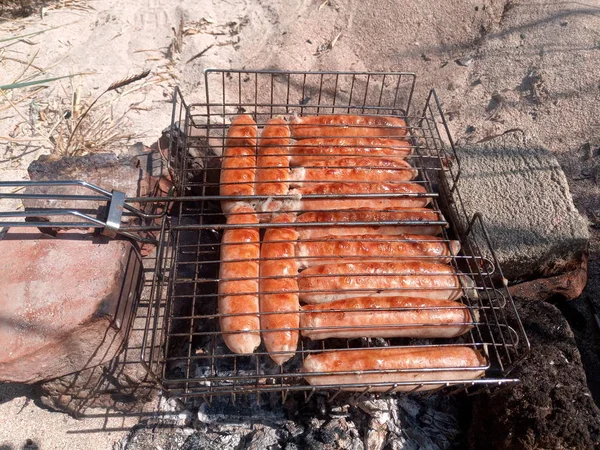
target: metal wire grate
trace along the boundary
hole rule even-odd
[[[178,397],[232,395],[266,392],[281,392],[284,400],[289,392],[304,391],[309,396],[318,389],[328,391],[333,398],[349,387],[363,395],[371,391],[414,392],[428,386],[453,392],[466,391],[470,392],[519,381],[508,377],[510,372],[528,353],[529,345],[510,294],[503,282],[502,274],[480,216],[467,217],[458,192],[460,165],[435,92],[431,91],[422,112],[415,113],[411,105],[415,84],[415,75],[406,73],[357,73],[209,70],[205,72],[206,103],[186,105],[179,91],[175,92],[169,154],[169,163],[176,180],[177,193],[186,201],[177,201],[171,215],[163,223],[152,295],[154,318],[147,321],[148,348],[154,348],[157,342],[163,343],[164,354],[161,358],[153,352],[142,352],[148,368],[171,395]],[[301,338],[296,355],[281,367],[272,362],[263,344],[251,355],[235,355],[226,348],[220,329],[217,307],[221,240],[223,231],[235,227],[227,224],[220,208],[219,185],[220,161],[230,120],[242,113],[251,114],[261,129],[269,118],[284,115],[358,114],[396,116],[406,120],[413,154],[409,161],[420,173],[415,182],[427,189],[422,196],[430,199],[430,209],[437,215],[435,220],[402,223],[387,221],[360,225],[420,227],[441,226],[443,243],[456,239],[462,243],[462,252],[449,257],[451,266],[474,280],[478,295],[460,299],[473,317],[469,333],[454,339],[334,339],[317,341]],[[423,382],[358,383],[352,386],[328,385],[316,387],[307,384],[300,369],[307,355],[335,350],[346,351],[355,348],[392,347],[436,347],[457,345],[470,347],[486,355],[485,377],[472,381],[442,380]],[[303,223],[296,226],[332,226],[328,223]],[[286,225],[268,223],[266,219],[260,229]],[[335,201],[335,197],[314,195],[309,197]],[[355,197],[377,197],[376,193]],[[352,223],[340,226],[357,226]]]

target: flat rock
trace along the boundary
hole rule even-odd
[[[473,405],[473,419],[470,432],[470,449],[590,449],[597,448],[600,441],[600,411],[594,402],[587,386],[585,373],[573,334],[566,319],[556,307],[546,302],[515,299],[531,344],[531,354],[511,375],[521,379],[522,383],[500,392],[492,398],[482,395],[475,397]]]
[[[59,377],[93,367],[113,359],[120,352],[131,318],[142,276],[139,252],[130,241],[98,238],[82,233],[61,233],[59,238],[52,238],[32,228],[12,228],[0,241],[0,247],[3,257],[0,263],[0,381],[8,381],[32,383]]]
[[[70,156],[59,158],[43,156],[32,162],[28,169],[29,178],[33,181],[51,181],[82,180],[99,187],[109,192],[115,190],[123,192],[129,197],[138,197],[156,194],[157,189],[164,190],[160,182],[166,174],[159,153],[135,144],[122,157],[111,153],[92,153],[82,156]],[[63,209],[74,209],[94,217],[103,219],[106,201],[52,200],[30,198],[23,201],[26,210]],[[72,195],[102,195],[83,186],[28,186],[25,192],[29,194]],[[50,219],[32,214],[27,221],[80,222],[83,220],[73,216],[55,216]],[[137,217],[126,212],[121,221],[126,224],[135,221]],[[41,228],[43,232],[53,231],[55,234],[59,229]],[[139,210],[143,205],[135,205]]]
[[[469,217],[476,212],[481,212],[505,277],[512,283],[544,277],[559,275],[579,268],[589,240],[589,234],[586,222],[574,206],[565,176],[555,157],[534,138],[515,130],[484,142],[456,148],[461,162],[460,192]]]

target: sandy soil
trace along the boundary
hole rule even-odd
[[[168,0],[94,0],[67,2],[69,7],[48,9],[28,18],[0,23],[0,85],[31,77],[42,78],[80,73],[86,74],[50,83],[43,89],[23,89],[0,96],[0,180],[26,179],[26,166],[40,154],[53,152],[65,124],[60,116],[70,110],[74,92],[83,106],[114,82],[150,68],[148,78],[105,96],[91,116],[106,120],[105,129],[121,131],[122,137],[109,140],[106,148],[120,148],[137,140],[151,145],[170,121],[170,99],[174,86],[180,86],[188,103],[204,99],[203,70],[207,68],[257,68],[352,70],[411,70],[418,74],[415,105],[421,104],[430,86],[439,90],[455,141],[474,142],[516,127],[536,134],[557,155],[567,174],[577,207],[593,221],[598,211],[600,152],[600,1],[568,2],[549,0],[433,0],[429,2],[399,2],[392,0],[297,0],[206,0],[199,2]],[[28,389],[0,386],[0,449],[19,449],[31,438],[44,449],[81,448],[108,449],[124,432],[88,433],[106,423],[101,417],[76,421],[64,415],[51,414],[28,401]],[[590,274],[592,282],[584,297],[597,301],[600,260],[598,233],[593,229]],[[45,32],[10,42],[2,39],[41,31]],[[17,203],[4,202],[0,209],[19,207]],[[334,47],[326,51],[319,51],[338,37]],[[120,424],[128,427],[133,423],[127,419]]]
[[[0,385],[0,413],[3,419],[0,425],[0,449],[4,450],[89,449],[111,449],[113,444],[125,434],[138,422],[139,417],[130,417],[100,409],[86,412],[86,419],[78,420],[64,414],[60,414],[38,407],[31,398],[33,393],[31,389],[25,386],[13,385]]]

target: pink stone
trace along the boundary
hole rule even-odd
[[[59,377],[109,361],[120,351],[136,302],[142,276],[141,260],[137,248],[128,240],[115,240],[74,232],[62,233],[56,238],[43,234],[34,228],[12,228],[0,242],[0,381],[24,382],[31,383]]]

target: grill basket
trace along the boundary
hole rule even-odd
[[[511,371],[529,352],[529,344],[480,214],[468,216],[459,194],[460,164],[435,90],[430,91],[422,111],[415,111],[411,104],[415,90],[416,75],[408,73],[358,73],[207,70],[205,74],[206,102],[187,105],[177,89],[174,97],[168,161],[178,196],[186,196],[186,201],[177,201],[163,222],[157,252],[157,264],[149,300],[152,313],[147,320],[142,358],[148,369],[172,397],[203,397],[208,400],[217,395],[237,395],[279,392],[284,400],[290,392],[304,391],[307,398],[318,390],[327,392],[331,399],[345,390],[337,385],[314,387],[304,381],[300,368],[306,355],[331,350],[386,346],[419,346],[424,347],[462,345],[471,347],[485,354],[489,363],[484,378],[471,381],[440,380],[433,382],[358,384],[351,386],[361,396],[376,390],[385,394],[400,391],[404,394],[419,391],[429,384],[449,393],[466,392],[471,394],[518,382],[509,376]],[[471,311],[478,311],[479,316],[470,332],[456,339],[367,339],[311,341],[301,338],[296,355],[281,367],[272,362],[263,344],[250,356],[235,355],[227,350],[219,330],[219,316],[216,309],[221,235],[227,227],[219,206],[218,189],[220,158],[230,120],[241,112],[253,115],[260,129],[272,117],[283,115],[359,114],[397,116],[406,120],[415,154],[409,161],[419,170],[418,182],[426,187],[439,219],[427,225],[444,225],[443,240],[456,239],[462,243],[462,252],[452,256],[452,265],[475,280],[479,297],[461,299]],[[263,229],[274,226],[265,222]]]

